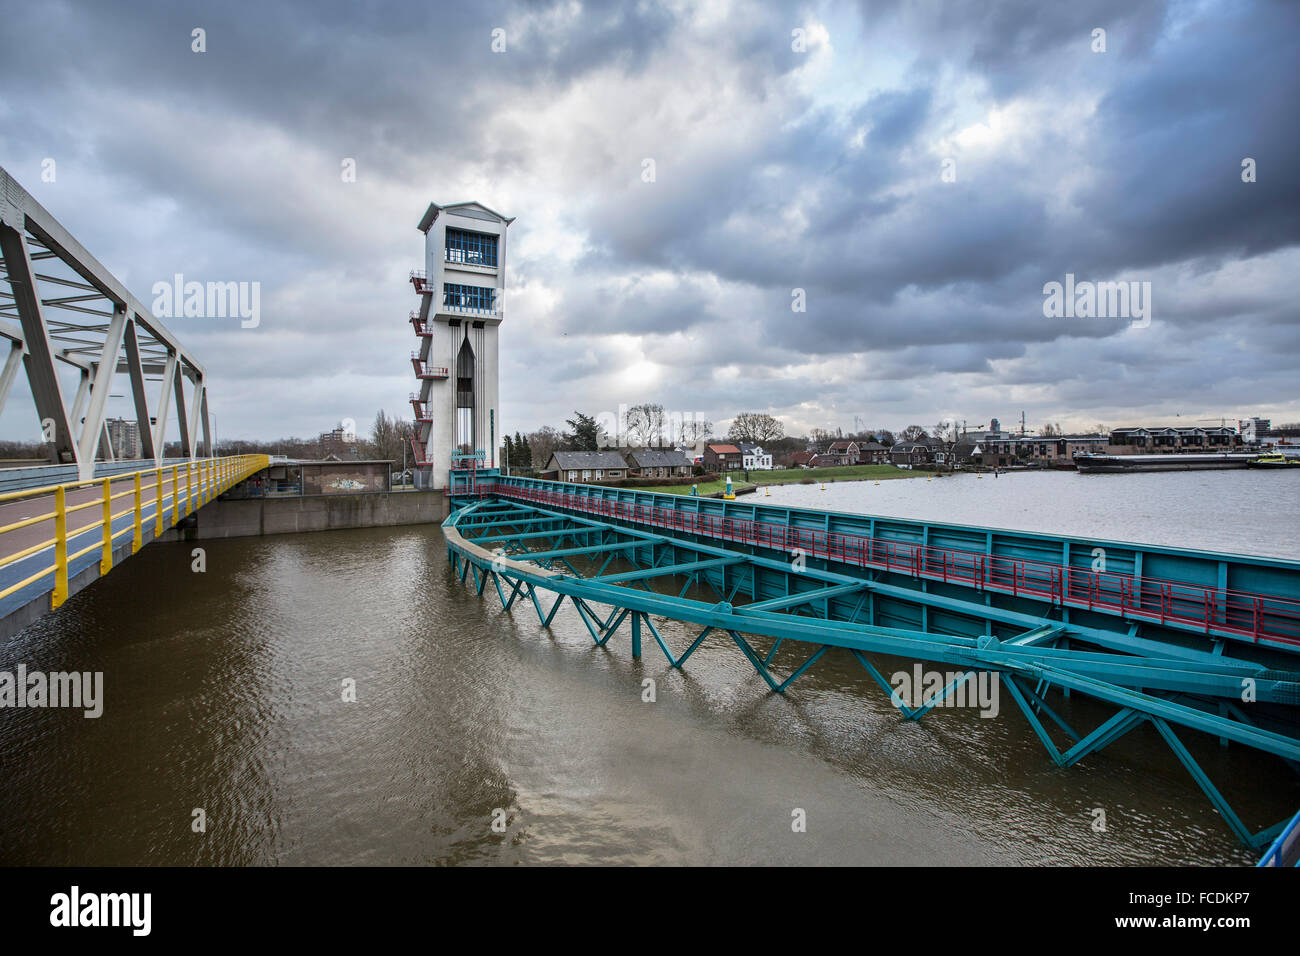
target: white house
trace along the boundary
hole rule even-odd
[[[764,451],[760,446],[750,443],[740,443],[739,447],[742,453],[743,470],[770,470],[774,467],[772,456]]]

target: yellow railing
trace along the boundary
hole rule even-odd
[[[164,468],[151,468],[83,481],[53,485],[0,494],[0,512],[12,510],[10,503],[25,502],[49,509],[0,525],[0,569],[53,547],[53,563],[0,590],[1,600],[52,574],[51,608],[57,608],[68,599],[69,563],[99,548],[101,552],[100,574],[107,574],[113,566],[114,540],[130,533],[132,554],[143,546],[143,508],[146,493],[151,491],[154,508],[154,538],[221,493],[270,464],[268,455],[246,455],[222,458],[194,460]],[[7,534],[53,520],[53,536],[6,552]],[[69,541],[100,528],[99,540],[69,554]],[[69,517],[79,512],[99,508],[99,519],[69,528]],[[126,515],[134,516],[130,525],[114,532],[113,522]],[[113,502],[130,497],[131,503],[115,512]],[[114,491],[113,485],[126,486],[125,490]]]

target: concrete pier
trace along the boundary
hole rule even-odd
[[[449,513],[449,502],[442,491],[405,491],[398,492],[271,497],[214,501],[164,534],[161,541],[185,541],[429,523],[440,523]]]

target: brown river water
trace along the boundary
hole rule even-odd
[[[97,720],[68,709],[0,709],[0,864],[884,864],[957,866],[987,864],[1250,864],[1256,856],[1239,845],[1151,727],[1143,727],[1070,769],[1055,768],[1007,694],[994,718],[973,707],[935,709],[919,723],[904,721],[848,654],[828,653],[783,697],[770,693],[734,644],[710,637],[681,672],[671,670],[648,634],[642,660],[631,660],[627,629],[599,649],[567,605],[545,632],[529,604],[505,613],[491,588],[482,598],[453,578],[436,525],[204,542],[207,572],[192,572],[191,544],[155,544],[1,647],[0,669],[103,671],[105,709]],[[995,492],[968,478],[776,489],[767,501],[889,514],[925,510],[943,520],[1006,526],[1053,525],[1048,506],[1065,509],[1054,531],[1087,520],[1091,534],[1208,547],[1214,521],[1185,517],[1181,538],[1167,527],[1210,482],[1206,509],[1222,504],[1235,472],[1106,477],[1105,495],[1076,475],[1002,476]],[[1190,741],[1203,766],[1253,830],[1277,822],[1300,805],[1296,777],[1271,758],[1203,739]],[[1258,502],[1233,509],[1233,540],[1219,549],[1281,552],[1277,513],[1295,541],[1300,506],[1289,496],[1264,520]],[[1087,700],[1062,701],[1063,716],[1089,729],[1110,714]],[[683,624],[655,619],[678,652],[695,636]],[[910,661],[879,659],[884,674],[911,669]],[[786,671],[801,661],[796,648],[776,658]],[[355,681],[356,702],[344,701],[343,681]],[[646,678],[655,681],[655,701],[642,700]],[[195,809],[203,809],[205,831],[194,833]]]

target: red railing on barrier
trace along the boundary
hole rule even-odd
[[[493,494],[748,545],[786,551],[800,550],[807,556],[987,590],[1121,614],[1126,617],[1192,626],[1258,641],[1262,639],[1300,646],[1300,601],[1269,595],[1071,567],[1038,561],[783,525],[740,518],[730,518],[592,497],[581,492],[555,491],[495,483],[480,483],[475,490],[479,494]]]

